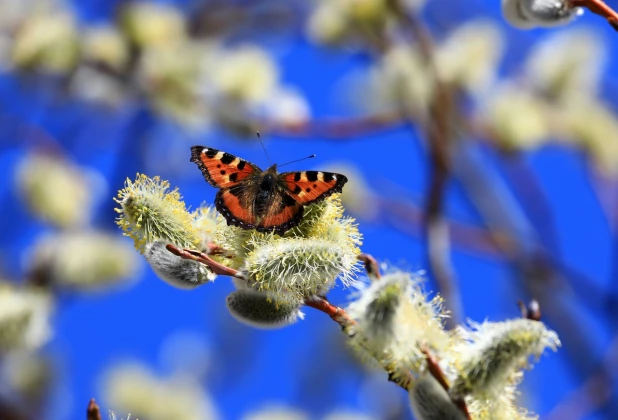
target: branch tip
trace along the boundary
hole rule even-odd
[[[100,409],[94,398],[92,398],[89,402],[87,409],[87,420],[102,420]]]
[[[368,254],[361,254],[356,258],[364,263],[364,267],[367,274],[372,280],[376,280],[381,278],[381,274],[379,269],[379,265],[376,259],[372,255]]]

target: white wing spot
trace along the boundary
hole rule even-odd
[[[336,180],[337,180],[337,176],[335,175],[333,175],[333,179]]]

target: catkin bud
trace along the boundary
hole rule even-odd
[[[205,393],[197,379],[188,375],[177,374],[167,377],[159,377],[142,365],[134,363],[114,366],[107,372],[103,384],[105,398],[109,405],[122,412],[132,413],[136,419],[163,420],[189,420],[208,419],[217,420],[219,416],[210,397]]]
[[[578,7],[572,7],[567,0],[502,0],[502,9],[505,19],[513,26],[520,29],[528,29],[540,27],[548,28],[568,24],[583,13],[583,9]]]
[[[51,336],[51,328],[49,322],[52,309],[51,297],[43,292],[27,289],[18,289],[6,283],[0,283],[0,319],[0,353],[10,350],[22,349],[31,350],[38,348],[48,341]]]
[[[444,328],[443,319],[442,301],[439,295],[429,300],[420,287],[420,277],[403,272],[393,272],[385,275],[360,292],[359,298],[349,306],[347,312],[358,322],[358,328],[352,342],[355,349],[372,352],[375,358],[382,359],[386,358],[395,363],[405,366],[413,372],[418,373],[425,364],[426,357],[420,349],[421,344],[426,345],[438,354],[445,352],[452,347],[452,338]]]
[[[79,60],[79,39],[77,27],[74,17],[63,11],[42,14],[32,14],[20,25],[15,34],[12,53],[12,59],[15,66],[19,68],[34,69],[57,74],[65,74],[73,69]]]
[[[146,245],[144,256],[158,277],[175,287],[183,289],[191,289],[213,280],[217,276],[209,270],[207,266],[191,260],[187,260],[173,254],[166,249],[166,243],[162,241],[156,241]]]
[[[352,317],[357,320],[359,327],[362,331],[363,338],[370,347],[382,350],[390,345],[394,338],[396,316],[402,302],[412,290],[410,279],[405,276],[386,275],[383,279],[373,282],[370,287],[362,291],[360,298],[351,304],[347,310]]]
[[[135,183],[127,179],[124,189],[120,190],[115,201],[122,206],[115,211],[120,214],[116,222],[123,230],[125,234],[133,239],[135,247],[142,253],[146,244],[160,239],[184,248],[195,248],[200,244],[200,239],[193,224],[194,220],[192,215],[188,212],[177,189],[168,192],[170,186],[167,181],[161,181],[159,177],[149,178],[145,175],[138,174]]]
[[[256,289],[264,290],[280,295],[288,290],[299,299],[317,294],[324,293],[331,288],[338,274],[346,284],[351,274],[351,270],[356,267],[356,255],[333,242],[317,239],[294,238],[275,240],[257,247],[247,258],[245,264],[245,270],[249,275]]]
[[[28,154],[19,164],[15,178],[17,182],[17,187],[28,206],[35,216],[62,228],[81,227],[88,224],[93,206],[93,185],[87,182],[89,173],[71,162],[52,155],[34,154]]]
[[[409,394],[412,410],[416,420],[465,420],[467,417],[453,402],[447,392],[431,374],[424,373],[417,381],[410,390]]]
[[[530,356],[539,356],[547,348],[555,350],[560,344],[557,334],[546,327],[543,323],[526,319],[516,319],[503,322],[495,323],[486,322],[475,326],[475,331],[461,331],[462,335],[469,341],[460,348],[462,358],[457,361],[458,369],[458,374],[450,389],[451,396],[455,398],[463,398],[470,395],[481,398],[499,398],[504,389],[509,386],[515,374],[520,370],[527,367]]]
[[[186,39],[186,26],[185,21],[178,8],[169,5],[147,2],[136,2],[128,4],[122,11],[121,18],[121,25],[125,35],[134,43],[138,46],[146,48],[158,47],[162,47],[170,45],[177,45]]]
[[[274,295],[280,300],[302,301],[306,297],[326,293],[332,286],[338,276],[344,285],[348,284],[358,269],[358,246],[361,242],[361,236],[353,220],[342,216],[343,210],[338,196],[332,196],[321,203],[306,207],[305,215],[299,225],[285,233],[283,237],[268,233],[246,231],[233,227],[220,225],[221,229],[217,234],[217,244],[235,255],[226,264],[245,273],[252,288],[259,291],[265,291]]]
[[[278,328],[293,324],[299,319],[303,319],[304,315],[299,309],[301,305],[300,301],[279,300],[266,293],[262,293],[247,289],[242,289],[231,293],[226,300],[228,309],[234,318],[246,324],[260,328]]]
[[[132,279],[136,279],[139,268],[139,259],[130,246],[121,237],[104,232],[83,230],[52,235],[41,239],[35,244],[29,260],[32,273],[36,276],[39,284],[45,284],[83,291],[91,291],[122,283],[127,283]]]

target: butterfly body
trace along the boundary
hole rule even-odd
[[[304,205],[319,202],[334,193],[340,192],[347,179],[344,175],[326,172],[310,171],[278,173],[276,164],[264,171],[252,163],[227,153],[215,149],[202,146],[192,146],[191,161],[197,164],[205,178],[211,185],[220,188],[216,196],[215,203],[216,208],[226,219],[228,224],[247,229],[253,229],[263,232],[272,231],[280,235],[298,224],[302,218]]]

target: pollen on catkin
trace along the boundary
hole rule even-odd
[[[347,308],[347,312],[357,321],[364,340],[372,347],[383,349],[389,346],[394,339],[395,327],[395,319],[403,301],[411,291],[411,283],[407,277],[388,275],[378,281],[373,282],[370,286],[361,292],[359,298]]]
[[[170,185],[168,181],[163,181],[157,176],[150,178],[143,174],[138,174],[135,182],[127,179],[125,186],[114,200],[120,204],[120,208],[115,209],[119,216],[116,222],[123,230],[125,235],[132,238],[136,249],[143,253],[146,244],[158,240],[163,240],[183,248],[197,248],[200,243],[200,238],[194,224],[194,217],[187,210],[177,189],[169,191]]]
[[[208,206],[204,204],[191,213],[193,218],[193,225],[198,234],[200,241],[198,249],[204,251],[208,249],[209,244],[214,243],[217,230],[217,225],[225,220],[216,210],[214,206]]]
[[[506,388],[512,386],[518,372],[528,367],[530,356],[540,356],[547,347],[555,351],[560,344],[557,334],[546,327],[543,323],[526,319],[515,319],[502,322],[477,324],[473,324],[473,330],[459,331],[467,342],[462,342],[459,349],[460,357],[455,363],[458,374],[451,387],[450,394],[456,398],[463,398],[469,396],[483,400],[500,398]]]
[[[442,300],[438,295],[430,300],[421,288],[421,277],[402,271],[396,271],[385,275],[360,291],[358,298],[347,308],[348,312],[358,323],[357,331],[352,341],[353,347],[372,352],[378,359],[387,354],[389,360],[407,368],[418,375],[424,365],[426,357],[420,349],[421,344],[425,345],[438,355],[448,352],[452,347],[455,338],[444,329],[443,320],[446,315],[442,308]]]
[[[245,231],[223,227],[229,233],[222,235],[225,239],[223,246],[236,254],[236,267],[246,274],[253,289],[272,293],[282,299],[300,300],[313,295],[326,293],[332,286],[338,276],[344,285],[349,284],[358,268],[357,256],[360,252],[361,236],[353,219],[342,217],[343,209],[338,197],[333,196],[321,203],[307,207],[305,218],[297,227],[287,232],[283,237],[268,233]]]

